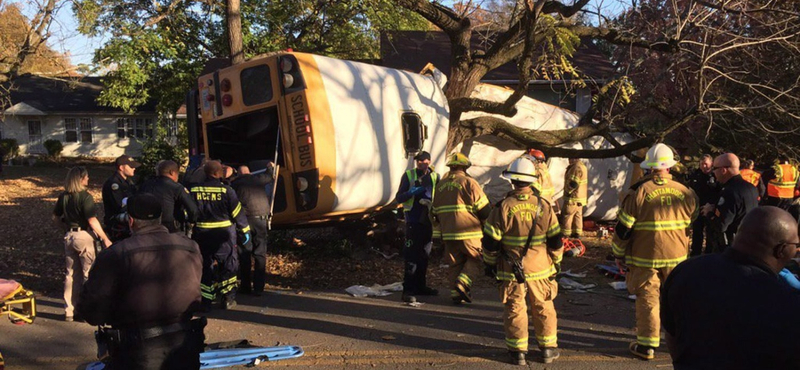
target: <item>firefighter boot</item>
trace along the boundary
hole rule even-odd
[[[630,353],[642,359],[647,360],[653,360],[655,357],[655,348],[653,347],[642,345],[635,342],[632,342],[629,346]]]
[[[528,363],[526,363],[525,354],[524,352],[513,351],[509,351],[510,359],[510,363],[516,365],[524,366]]]
[[[234,294],[228,294],[223,298],[222,305],[222,309],[227,310],[233,309],[237,304]]]
[[[550,364],[551,363],[555,360],[560,357],[560,351],[555,347],[547,347],[541,349],[543,362],[546,364]]]
[[[458,299],[467,303],[472,303],[471,292],[470,286],[466,286],[462,284],[458,284],[455,289],[458,294]]]

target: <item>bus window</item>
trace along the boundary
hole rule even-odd
[[[279,141],[278,107],[271,107],[266,109],[222,121],[212,123],[207,125],[208,151],[210,158],[217,159],[229,165],[245,165],[258,160],[269,160],[283,166],[283,155],[278,155],[278,159],[274,158]]]
[[[270,75],[270,68],[266,65],[259,65],[254,67],[243,69],[240,74],[240,79],[242,86],[242,95],[243,103],[248,106],[269,102],[272,98],[273,94]]]
[[[427,127],[423,124],[419,115],[412,112],[407,112],[402,114],[401,118],[404,142],[403,144],[406,154],[406,158],[422,150],[424,142],[427,136]]]

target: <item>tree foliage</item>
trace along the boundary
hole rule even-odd
[[[144,1],[106,0],[81,0],[76,2],[75,9],[81,22],[81,32],[92,35],[111,34],[109,40],[96,54],[94,62],[108,70],[105,80],[106,87],[101,96],[101,103],[130,111],[150,99],[158,99],[161,111],[173,112],[180,106],[186,90],[191,87],[208,59],[228,56],[225,16],[225,3],[221,1],[174,0],[167,3]],[[247,57],[288,48],[295,50],[351,59],[378,57],[378,32],[382,29],[419,29],[428,26],[424,20],[408,11],[398,8],[388,0],[283,1],[263,0],[243,0],[241,6],[244,52]]]

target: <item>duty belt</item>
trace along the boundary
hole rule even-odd
[[[109,338],[111,342],[122,343],[130,342],[135,343],[169,334],[185,331],[195,328],[201,329],[206,326],[207,320],[204,316],[200,318],[168,325],[141,329],[118,329],[102,328],[102,332]]]

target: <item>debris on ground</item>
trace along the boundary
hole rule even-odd
[[[362,285],[354,285],[347,288],[345,290],[347,293],[355,297],[363,297],[374,296],[379,297],[391,295],[394,292],[398,292],[403,290],[402,282],[396,282],[391,284],[385,285],[381,285],[375,284],[371,287],[367,287]]]
[[[626,282],[622,281],[616,281],[608,283],[613,289],[618,290],[623,290],[627,289],[627,287]]]
[[[571,279],[563,277],[558,280],[559,288],[566,290],[585,291],[597,287],[597,284],[591,283],[587,284],[583,284]]]

